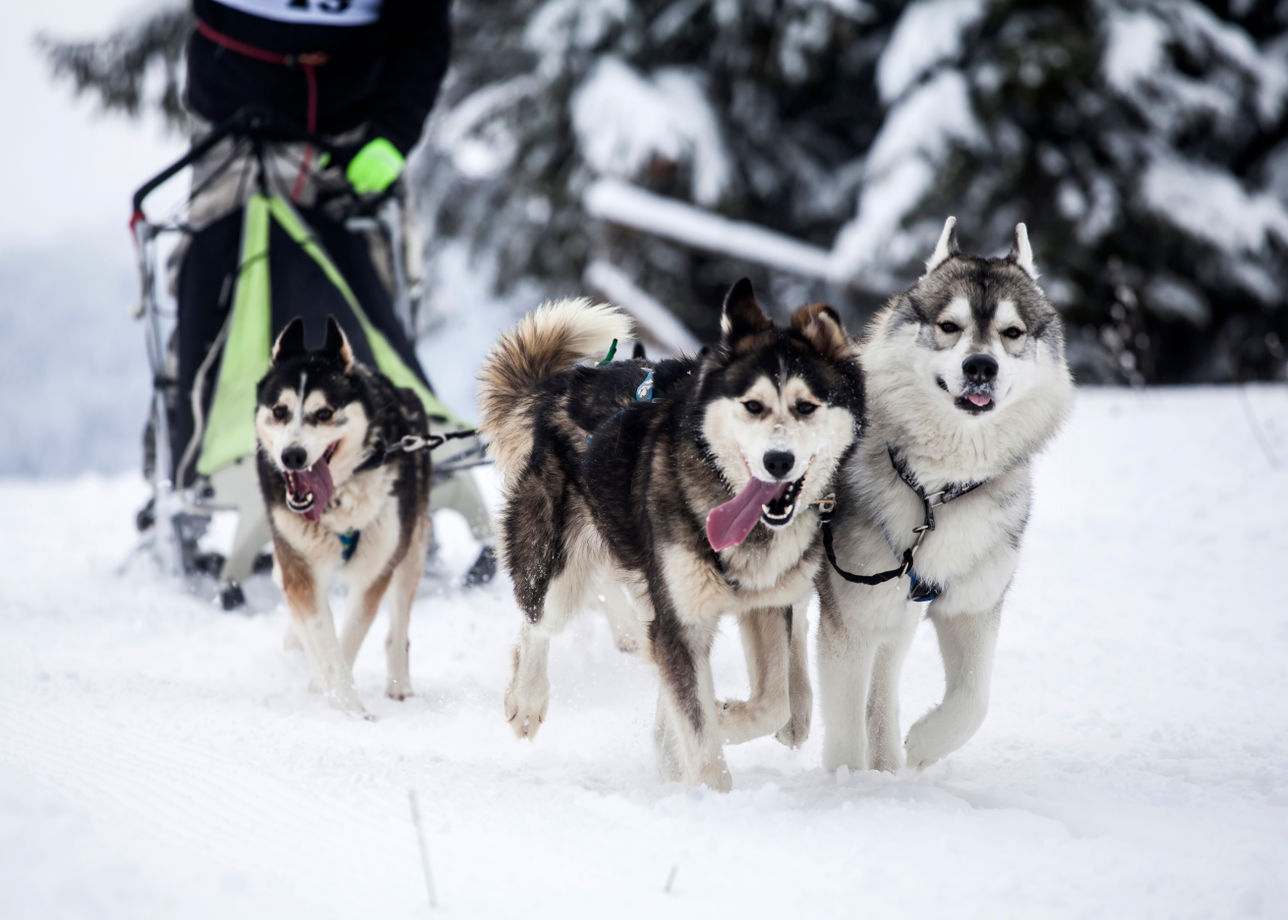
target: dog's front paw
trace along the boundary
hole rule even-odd
[[[862,771],[868,769],[868,757],[865,737],[839,732],[825,722],[822,761],[825,770],[835,772],[843,767],[852,772]]]
[[[716,709],[718,734],[724,744],[738,744],[774,733],[787,723],[791,714],[786,701],[776,704],[767,704],[762,701],[729,700],[717,702]]]
[[[696,781],[690,784],[695,786],[703,785],[716,792],[726,793],[732,790],[732,776],[722,755],[702,765],[696,776]]]
[[[397,701],[403,701],[413,696],[414,692],[408,680],[391,677],[387,680],[386,695],[390,698]]]
[[[549,699],[549,684],[547,682],[540,685],[523,688],[513,685],[507,689],[505,696],[505,713],[507,721],[518,738],[533,739],[544,720],[548,709]]]
[[[351,688],[335,688],[326,691],[325,696],[329,705],[347,714],[360,717],[369,721],[374,721],[374,717],[366,710],[355,690]]]
[[[748,713],[748,702],[739,700],[723,700],[716,703],[716,711],[718,732],[724,743],[740,743],[745,732],[745,726],[749,718]]]
[[[932,709],[919,719],[908,732],[904,746],[908,766],[923,769],[962,747],[975,733],[983,723],[987,710],[987,697],[982,695],[955,694],[948,697],[938,706]]]
[[[941,709],[933,709],[916,722],[909,731],[904,744],[907,765],[919,770],[923,769],[946,756],[955,748],[948,736],[946,721]]]
[[[775,738],[781,743],[791,748],[799,748],[808,738],[811,726],[811,712],[808,708],[803,712],[793,712],[787,723],[775,733]]]

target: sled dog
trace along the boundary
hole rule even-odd
[[[732,787],[721,746],[783,728],[789,717],[788,655],[803,674],[804,641],[789,652],[789,630],[803,637],[804,624],[791,620],[791,605],[810,594],[823,554],[815,502],[831,491],[835,472],[851,450],[862,420],[863,383],[854,348],[832,308],[820,304],[798,309],[785,329],[771,324],[745,278],[732,287],[724,301],[721,340],[697,358],[663,362],[651,369],[638,362],[573,367],[580,358],[598,358],[631,335],[631,323],[618,309],[577,299],[545,304],[499,340],[481,372],[481,415],[503,483],[504,505],[500,525],[502,552],[524,620],[504,701],[506,718],[519,737],[534,737],[547,713],[547,644],[572,615],[607,597],[610,617],[647,627],[647,649],[661,680],[655,736],[663,777],[724,791]],[[738,616],[752,677],[752,700],[717,706],[708,654],[722,614]]]
[[[853,584],[828,565],[820,575],[819,675],[825,767],[893,770],[905,763],[920,769],[962,746],[985,719],[1002,602],[1014,574],[1031,504],[1031,458],[1053,437],[1071,407],[1072,391],[1060,318],[1041,292],[1025,225],[1016,226],[1013,247],[1006,258],[980,258],[960,253],[951,216],[919,282],[889,300],[867,329],[860,348],[867,383],[869,428],[838,479],[838,503],[833,522],[839,566],[852,574],[906,568],[906,573],[877,585]],[[922,614],[933,621],[946,671],[944,700],[915,722],[900,749],[898,689],[901,664]]]
[[[365,713],[353,684],[352,665],[387,590],[391,589],[387,695],[400,700],[410,695],[408,620],[431,534],[428,509],[431,469],[430,452],[390,450],[406,435],[426,433],[428,424],[422,403],[412,390],[395,387],[386,377],[356,361],[344,333],[332,317],[321,350],[306,349],[303,321],[296,317],[282,332],[273,346],[271,368],[258,384],[256,419],[258,474],[272,533],[275,578],[285,594],[294,634],[313,664],[328,701],[343,711]],[[349,614],[338,638],[328,599],[331,580],[347,583]]]

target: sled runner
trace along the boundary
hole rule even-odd
[[[336,316],[358,359],[419,396],[431,420],[431,433],[459,432],[470,428],[439,402],[413,350],[419,302],[409,289],[405,267],[400,200],[396,193],[375,201],[360,198],[345,186],[317,184],[307,206],[292,201],[312,167],[311,157],[343,155],[329,141],[298,130],[262,110],[245,109],[208,133],[189,152],[137,190],[130,224],[136,243],[142,293],[139,315],[144,319],[154,387],[145,439],[144,471],[153,492],[137,523],[167,567],[185,575],[217,575],[224,608],[243,604],[242,582],[252,571],[269,563],[262,552],[270,534],[253,462],[255,386],[269,367],[271,342],[294,316],[303,316],[310,347],[320,346],[328,315]],[[239,170],[242,183],[232,210],[198,227],[188,220],[204,187],[220,180],[222,170]],[[144,213],[145,199],[185,168],[197,164],[193,189],[179,215],[155,222]],[[455,440],[435,457],[435,479],[442,481],[484,461],[481,447],[472,440]],[[216,511],[235,511],[238,524],[227,553],[204,552],[200,542]],[[166,242],[173,244],[175,310],[162,307],[168,282],[161,257]],[[284,173],[298,172],[299,181],[284,184],[281,157],[289,144],[313,147]],[[386,256],[379,268],[373,252]]]

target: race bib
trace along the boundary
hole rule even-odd
[[[297,24],[337,26],[359,26],[374,23],[379,19],[383,0],[215,0],[221,4],[245,13],[276,21]]]

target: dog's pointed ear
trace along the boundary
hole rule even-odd
[[[729,346],[747,336],[772,329],[772,323],[756,300],[750,280],[744,277],[735,283],[726,295],[723,307],[721,323],[723,342]]]
[[[854,356],[855,352],[854,344],[846,333],[836,310],[827,304],[817,303],[797,309],[790,319],[790,328],[804,339],[825,359],[832,362],[842,361]]]
[[[346,371],[352,368],[354,361],[352,350],[346,335],[333,314],[328,316],[326,338],[323,349],[324,353],[337,356],[342,360]]]
[[[956,232],[956,217],[948,216],[934,251],[925,264],[925,275],[928,275],[950,258],[960,254]]]
[[[1016,225],[1013,245],[1006,259],[1015,264],[1035,281],[1039,278],[1039,274],[1034,264],[1032,250],[1028,236],[1026,225],[1021,222]]]
[[[279,335],[273,347],[272,354],[272,363],[278,363],[306,353],[304,322],[300,316],[296,316],[287,325]]]

